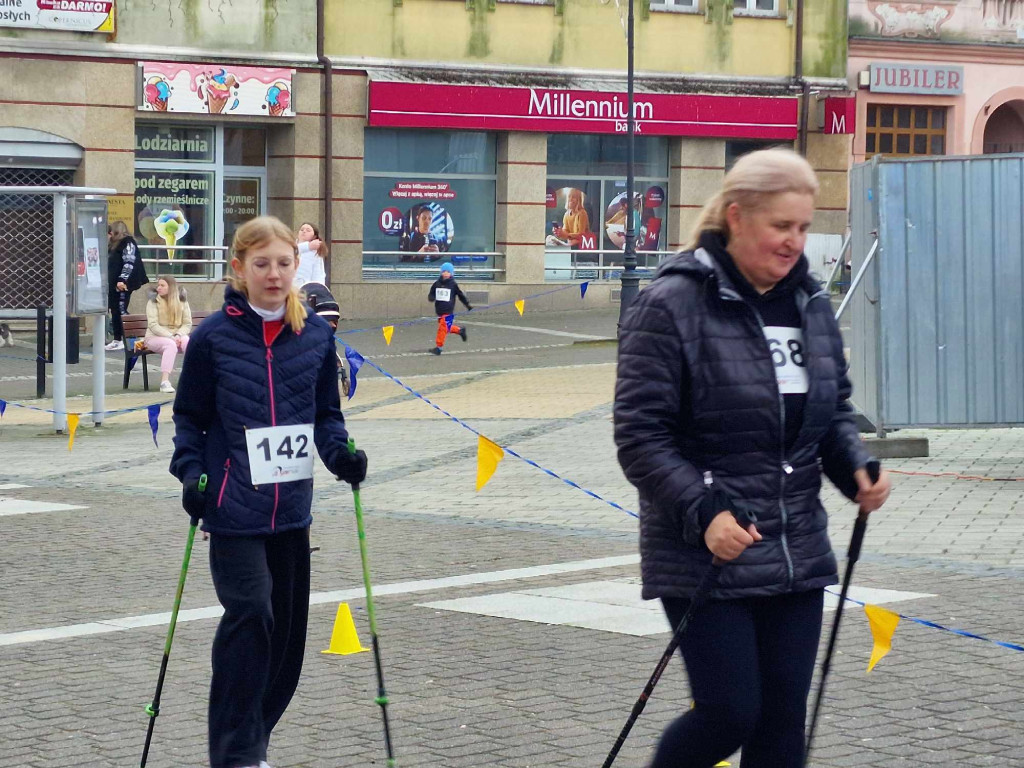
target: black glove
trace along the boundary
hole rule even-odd
[[[469,304],[467,304],[466,307],[467,311],[471,311],[473,310],[473,306]]]
[[[366,453],[361,450],[357,450],[353,453],[346,452],[344,455],[345,459],[343,464],[336,468],[335,472],[338,480],[347,482],[354,486],[358,485],[365,479],[367,472],[368,461]]]
[[[183,482],[182,501],[182,506],[194,522],[205,516],[206,506],[205,490],[200,490],[200,484],[201,480],[205,483],[206,475],[199,477],[192,477],[188,478]]]

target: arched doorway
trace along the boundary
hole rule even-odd
[[[0,188],[0,285],[0,316],[11,313],[15,316],[24,311],[39,306],[50,306],[52,302],[53,260],[53,219],[52,198],[47,195],[3,194]],[[82,147],[61,137],[33,129],[0,127],[0,186],[37,186],[70,185],[83,155]]]
[[[983,153],[988,154],[1018,152],[1024,152],[1024,100],[1012,100],[1003,104],[991,113],[985,125],[983,143]]]

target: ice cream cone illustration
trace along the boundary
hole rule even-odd
[[[165,112],[168,111],[168,102],[170,94],[170,86],[162,76],[156,75],[149,78],[144,88],[144,98],[146,103],[155,111]]]
[[[181,211],[176,211],[164,209],[154,221],[154,228],[158,236],[162,237],[167,247],[168,259],[174,259],[174,245],[182,239],[189,230],[189,225]]]
[[[228,74],[222,68],[217,75],[208,76],[205,88],[208,111],[211,115],[223,113],[228,102],[231,97],[231,88],[237,86],[237,80],[234,75]]]
[[[290,94],[287,83],[281,81],[277,81],[269,88],[266,96],[266,100],[269,113],[272,116],[280,116],[286,112],[290,104]]]

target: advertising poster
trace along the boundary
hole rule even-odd
[[[175,246],[208,244],[211,237],[213,216],[212,196],[214,185],[213,173],[207,172],[137,170],[135,174],[135,234],[140,245],[156,245],[166,248],[165,252],[150,252],[156,257],[205,258],[204,251],[176,251]],[[184,274],[201,274],[203,265],[187,264],[183,266]]]
[[[292,99],[292,78],[295,70],[280,68],[264,68],[211,64],[195,64],[152,62],[139,62],[141,84],[138,109],[142,111],[200,114],[228,114],[277,117],[291,117],[295,115]]]
[[[45,29],[81,32],[114,33],[114,0],[0,0],[0,27]]]
[[[102,280],[101,253],[99,240],[95,238],[84,237],[85,264],[86,268],[85,275],[87,285],[91,287],[97,287],[101,286]]]
[[[546,203],[548,210],[548,229],[545,239],[546,246],[550,248],[563,248],[577,250],[598,250],[598,238],[592,227],[594,209],[591,200],[599,198],[597,191],[591,196],[585,186],[599,186],[592,183],[547,190]]]
[[[659,186],[651,186],[643,193],[635,192],[633,209],[637,251],[657,250],[659,245],[663,219],[662,209],[665,198],[664,190]],[[606,248],[624,249],[625,245],[628,206],[625,191],[615,195],[606,207],[604,224],[606,239]]]

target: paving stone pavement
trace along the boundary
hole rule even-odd
[[[516,577],[515,569],[636,555],[636,520],[508,455],[485,490],[474,494],[476,436],[384,379],[366,376],[348,410],[353,433],[371,458],[371,475],[362,494],[375,585],[398,585],[376,599],[398,765],[442,768],[600,765],[669,639],[666,634],[644,637],[432,609],[425,602],[638,576],[633,563]],[[0,559],[6,584],[0,600],[0,768],[119,767],[138,762],[166,630],[164,624],[22,642],[15,633],[163,613],[170,609],[187,527],[175,481],[166,473],[172,431],[164,408],[157,447],[142,413],[111,419],[101,431],[82,427],[70,454],[64,438],[44,435],[46,420],[8,410],[0,426],[0,483],[28,486],[0,491],[0,498],[79,505],[85,509],[9,514],[0,500]],[[1023,766],[1024,752],[1024,653],[902,621],[891,652],[871,674],[864,673],[872,642],[865,615],[854,607],[846,614],[812,763],[817,768],[849,766]],[[891,606],[895,610],[1004,641],[1024,643],[1024,519],[1019,515],[1024,484],[899,475],[890,505],[872,517],[855,584],[935,595]],[[603,363],[409,376],[407,382],[490,438],[627,508],[636,510],[636,496],[616,466],[610,419],[614,348]],[[274,735],[269,761],[277,768],[328,768],[385,764],[372,655],[324,656],[338,601],[313,604],[303,679],[292,705]],[[205,765],[205,708],[214,617],[179,623],[149,766],[158,767]],[[1024,477],[1024,430],[920,431],[931,440],[932,457],[889,462],[900,471]],[[350,493],[318,469],[313,591],[360,590],[361,580]],[[645,766],[661,728],[688,706],[685,673],[677,660],[669,668],[615,765]],[[204,543],[197,540],[183,606],[185,610],[215,606]],[[832,491],[825,492],[836,550],[843,555],[856,510]],[[363,598],[348,598],[364,645],[370,644]],[[112,396],[108,407],[153,402],[157,396]],[[464,584],[415,585],[423,580],[465,576]]]

